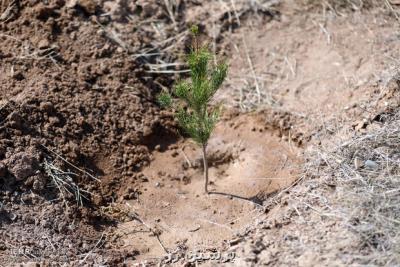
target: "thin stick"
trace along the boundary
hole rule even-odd
[[[233,0],[230,0],[231,5],[233,9],[235,17],[237,21],[239,27],[241,26],[241,22],[236,8]]]
[[[158,242],[165,252],[165,253],[169,253],[169,252],[164,245],[163,245],[159,236],[160,234],[151,227],[146,223],[135,213],[130,215],[131,218],[136,220],[145,226],[156,238]],[[132,206],[128,204],[130,203],[126,203],[130,208]]]
[[[151,73],[159,73],[168,74],[183,73],[187,73],[191,71],[189,70],[148,70],[150,71],[146,71],[144,72]]]
[[[50,239],[48,235],[46,235],[46,237],[47,239],[54,251],[56,250],[55,246],[53,244]]]
[[[318,23],[318,25],[324,34],[326,35],[327,39],[327,44],[330,44],[331,42],[331,35],[328,31],[324,26],[322,23]]]
[[[173,24],[174,28],[177,31],[178,30],[176,21],[174,17],[174,15],[170,7],[170,3],[169,0],[164,0],[164,3],[166,7],[168,13]]]
[[[260,86],[258,83],[257,75],[252,61],[250,57],[249,50],[246,43],[244,36],[242,33],[242,40],[244,48],[245,53],[246,53],[247,62],[249,65],[251,73],[253,76],[254,81],[254,85],[256,88],[258,103],[261,103],[261,95]]]
[[[88,252],[84,258],[85,259],[82,259],[79,263],[81,264],[85,262],[87,258],[91,255],[94,250],[95,249],[96,249],[98,245],[99,245],[103,238],[104,234],[104,232],[103,232],[100,238],[95,245],[92,250]]]
[[[294,68],[290,62],[287,56],[285,56],[284,59],[287,64],[288,65],[291,72],[294,78],[296,75],[296,73]]]
[[[257,93],[258,103],[261,103],[261,94],[257,76],[255,71],[254,66],[251,59],[249,54],[248,47],[243,34],[241,34],[242,41],[243,43],[246,56],[251,72],[253,77],[256,90]],[[234,11],[235,17],[239,26],[241,25],[239,16],[238,14],[235,6],[233,0],[231,0],[231,4]]]
[[[194,167],[193,166],[191,162],[184,151],[184,148],[182,148],[181,151],[184,157],[190,168]]]
[[[233,229],[230,227],[226,225],[222,224],[209,220],[203,219],[199,219],[199,220],[210,223],[211,224],[224,228],[225,228],[233,232]]]
[[[393,7],[388,0],[385,0],[386,5],[389,7],[389,8],[394,14],[396,18],[396,19],[400,21],[400,18],[396,11],[395,11]]]
[[[156,238],[157,238],[158,242],[162,248],[165,252],[165,253],[169,253],[169,252],[164,246],[162,243],[158,234],[155,234]]]

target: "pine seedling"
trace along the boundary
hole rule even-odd
[[[209,194],[208,187],[208,173],[207,150],[207,143],[218,119],[219,115],[219,109],[209,107],[209,103],[222,84],[227,74],[227,66],[225,63],[213,64],[211,62],[213,55],[206,46],[201,46],[199,43],[197,26],[193,26],[191,29],[194,39],[191,50],[187,58],[187,63],[190,69],[190,81],[186,81],[182,80],[175,84],[173,91],[173,95],[181,101],[175,102],[170,94],[166,92],[160,94],[158,98],[160,104],[165,107],[172,107],[174,108],[179,125],[202,149],[205,185],[205,192]]]

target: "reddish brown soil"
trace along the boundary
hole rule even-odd
[[[365,122],[363,104],[377,98],[374,111],[386,112],[384,102],[392,96],[382,96],[374,83],[375,69],[388,63],[376,55],[387,51],[379,41],[383,37],[394,51],[399,47],[393,36],[393,17],[386,14],[369,23],[369,19],[374,16],[374,9],[349,17],[355,21],[350,27],[348,17],[334,16],[322,19],[317,11],[286,1],[283,5],[256,4],[251,1],[184,1],[123,1],[4,0],[0,4],[0,266],[10,266],[26,262],[40,262],[44,266],[122,266],[156,258],[155,262],[166,255],[165,249],[182,257],[187,251],[198,249],[205,251],[231,248],[232,241],[248,233],[248,226],[266,216],[265,200],[294,183],[303,171],[304,151],[311,144],[321,144],[321,136],[337,132],[342,121],[350,122],[359,131],[376,118],[371,115]],[[190,41],[187,25],[197,22],[211,47],[229,59],[230,71],[228,80],[216,99],[228,107],[210,142],[211,190],[238,195],[249,200],[243,200],[217,195],[204,195],[199,152],[195,145],[180,135],[171,114],[160,109],[154,97],[162,90],[170,88],[184,66],[180,63]],[[75,194],[58,189],[51,174],[55,173],[79,186],[83,196],[83,203],[76,203]],[[263,109],[246,115],[238,112],[259,109]],[[335,130],[326,126],[326,121],[334,122]],[[245,261],[257,264],[260,259]]]
[[[175,51],[184,51],[187,33],[179,35],[179,44],[174,39],[176,32],[186,28],[185,19],[177,25],[171,25],[168,10],[151,2],[139,2],[126,5],[122,3],[79,1],[51,1],[44,3],[37,1],[1,1],[0,39],[1,43],[0,101],[1,219],[1,262],[6,265],[29,260],[78,264],[93,262],[115,264],[136,255],[138,247],[123,251],[110,233],[121,218],[112,206],[128,199],[136,199],[142,188],[141,183],[146,182],[140,172],[151,160],[152,151],[158,146],[165,150],[178,139],[171,116],[161,113],[153,97],[161,88],[171,86],[172,76],[148,73],[149,65],[159,59],[171,61],[176,57]],[[76,185],[90,193],[84,193],[83,206],[77,206],[73,194],[66,192],[62,195],[49,175],[44,162],[49,162],[61,170],[69,173]],[[134,56],[145,51],[154,53],[163,52],[162,56]],[[154,29],[152,21],[157,21],[162,27],[162,36]],[[177,13],[185,6],[182,2],[173,12]],[[143,21],[142,27],[131,26]]]
[[[0,37],[2,45],[0,49],[1,65],[0,93],[1,99],[0,119],[1,201],[1,247],[2,263],[7,265],[14,261],[44,259],[53,262],[75,262],[80,260],[91,261],[86,255],[92,249],[104,233],[100,248],[110,248],[101,258],[90,256],[99,262],[113,263],[115,258],[119,263],[119,254],[125,258],[135,254],[135,250],[119,253],[103,243],[110,242],[107,229],[118,221],[101,213],[100,207],[118,199],[135,185],[137,178],[136,173],[149,162],[151,153],[160,132],[167,132],[168,124],[152,99],[158,89],[153,83],[161,79],[152,79],[144,74],[141,62],[127,56],[125,52],[99,32],[101,28],[95,21],[97,12],[86,6],[67,7],[64,1],[51,1],[48,5],[35,1],[18,1],[16,14],[0,24]],[[77,207],[72,195],[66,195],[68,208],[63,202],[58,190],[46,174],[43,164],[45,160],[52,162],[61,169],[75,173],[72,177],[81,188],[90,192],[82,207]],[[141,39],[148,35],[140,30],[130,38],[145,46]],[[20,159],[12,159],[19,153],[23,153]],[[91,176],[97,177],[101,182],[96,182]]]

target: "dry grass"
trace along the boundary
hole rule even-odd
[[[369,8],[380,3],[381,4],[385,1],[380,2],[375,0],[303,0],[303,2],[306,6],[313,7],[323,7],[329,9],[336,10],[347,9],[349,8],[355,10],[359,10],[365,8]]]
[[[353,11],[357,11],[370,9],[375,7],[377,8],[381,8],[385,10],[389,13],[393,15],[396,19],[400,20],[400,13],[396,5],[393,4],[393,1],[387,0],[303,0],[299,1],[300,5],[309,9],[322,9],[324,13],[326,11],[331,12],[337,15],[345,15],[347,10]]]
[[[394,266],[400,263],[400,179],[400,113],[398,113],[380,129],[361,135],[346,143],[337,147],[333,151],[321,154],[320,163],[326,166],[323,172],[327,178],[325,182],[336,188],[334,197],[327,206],[332,214],[339,219],[353,232],[358,236],[360,241],[358,247],[360,253],[358,257],[363,264],[384,265]]]
[[[320,147],[311,147],[305,153],[306,161],[303,174],[296,184],[269,198],[263,205],[270,211],[279,206],[279,213],[270,212],[256,229],[255,234],[250,235],[237,251],[239,259],[251,260],[255,256],[251,250],[257,237],[269,246],[263,249],[265,255],[258,255],[255,262],[260,265],[268,263],[273,260],[275,265],[291,266],[298,265],[309,266],[310,261],[317,266],[400,266],[400,112],[381,116],[381,122],[372,124],[365,133],[356,133],[351,126],[346,126],[344,122],[334,127],[337,134],[331,138],[324,136],[325,140]],[[275,248],[280,254],[274,254]],[[398,81],[395,75],[393,80]]]
[[[76,176],[76,174],[72,172],[67,172],[63,171],[51,162],[47,160],[43,161],[43,166],[46,173],[51,179],[53,185],[57,188],[64,203],[68,208],[68,198],[74,197],[78,205],[83,206],[83,199],[89,200],[86,195],[91,194],[88,191],[81,189],[71,176]]]

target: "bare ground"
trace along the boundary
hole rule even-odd
[[[155,264],[166,261],[168,255],[173,254],[180,264],[190,265],[185,257],[191,251],[236,253],[235,261],[226,265],[326,266],[399,265],[397,233],[397,170],[396,143],[391,143],[396,137],[398,99],[397,58],[400,44],[397,32],[397,5],[391,1],[289,1],[94,1],[1,1],[0,34],[0,97],[0,264],[8,266],[25,262],[37,262],[44,266],[70,265],[75,266],[130,266],[144,262]],[[159,109],[154,96],[162,89],[169,88],[185,67],[182,63],[184,50],[190,40],[186,28],[191,23],[199,23],[209,46],[227,59],[230,69],[228,80],[215,100],[226,108],[210,142],[211,186],[212,191],[234,194],[245,199],[216,195],[204,195],[199,151],[190,140],[181,137],[171,114]],[[219,262],[202,261],[206,265],[223,265]]]

